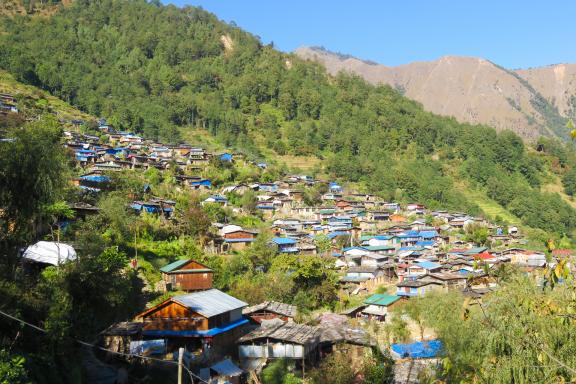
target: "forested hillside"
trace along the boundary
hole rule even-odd
[[[270,155],[268,149],[279,155],[314,155],[324,159],[325,172],[384,196],[402,201],[417,200],[431,207],[479,212],[479,208],[454,187],[454,182],[462,179],[471,187],[482,191],[530,226],[550,232],[570,234],[576,225],[576,212],[559,195],[540,192],[540,187],[550,176],[550,170],[562,178],[574,168],[575,158],[570,146],[549,141],[545,142],[540,153],[526,146],[519,137],[508,131],[497,133],[493,128],[463,124],[423,111],[420,105],[405,98],[390,87],[369,85],[359,78],[343,75],[330,78],[322,67],[280,52],[237,27],[221,22],[213,15],[198,8],[163,6],[156,2],[111,0],[93,1],[81,0],[49,18],[30,18],[23,16],[2,19],[0,29],[0,66],[22,81],[42,88],[93,115],[105,117],[117,127],[142,133],[148,137],[174,142],[179,140],[181,129],[205,128],[225,145],[237,148],[256,158]]]

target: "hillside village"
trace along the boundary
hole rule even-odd
[[[229,255],[247,251],[264,230],[271,235],[268,244],[278,258],[285,254],[324,259],[338,275],[338,295],[343,304],[334,312],[323,310],[304,315],[296,305],[268,300],[260,303],[247,303],[214,287],[215,271],[199,260],[184,258],[169,262],[152,272],[162,277],[148,288],[163,295],[140,313],[123,322],[111,324],[100,333],[100,345],[108,350],[107,361],[126,360],[112,354],[141,355],[173,361],[178,359],[179,348],[184,348],[184,363],[200,381],[213,383],[258,380],[257,376],[268,363],[280,358],[292,361],[296,370],[304,374],[327,356],[342,350],[360,359],[368,350],[380,349],[395,360],[396,383],[416,382],[417,373],[428,366],[436,366],[442,345],[432,331],[412,331],[409,342],[391,342],[390,349],[373,330],[374,324],[391,324],[403,305],[428,293],[457,290],[476,302],[500,287],[493,273],[509,264],[531,275],[540,282],[544,269],[555,266],[560,259],[573,256],[572,250],[555,249],[548,258],[544,252],[529,249],[521,228],[511,224],[499,224],[463,213],[429,209],[419,202],[403,203],[383,200],[372,194],[360,193],[337,180],[320,180],[308,175],[288,173],[276,180],[241,183],[216,183],[204,174],[209,164],[227,168],[236,165],[262,170],[270,166],[265,162],[248,160],[243,154],[232,151],[215,153],[194,144],[168,145],[152,141],[133,133],[119,131],[102,119],[87,132],[87,122],[79,120],[65,122],[64,145],[75,162],[78,173],[71,182],[85,198],[71,204],[76,221],[98,213],[97,197],[114,189],[124,172],[144,172],[152,168],[172,176],[177,189],[200,195],[202,206],[218,206],[232,211],[237,217],[250,215],[237,201],[246,193],[255,195],[252,211],[265,225],[257,228],[222,222],[211,222],[208,236],[200,245],[204,254]],[[127,207],[135,215],[154,216],[165,222],[173,221],[180,208],[178,202],[156,193],[154,186],[146,184]],[[57,241],[32,244],[23,254],[23,263],[47,266],[77,259],[72,243],[66,257],[62,255],[63,244]],[[9,95],[1,95],[3,113],[18,113],[16,99]],[[305,197],[311,190],[320,191],[319,202],[312,205]],[[137,253],[131,261],[131,268],[140,269]],[[64,230],[70,223],[66,221],[56,226]]]

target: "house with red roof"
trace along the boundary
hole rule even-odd
[[[566,257],[570,257],[575,255],[576,253],[574,250],[566,249],[556,249],[551,252],[551,253],[553,257],[559,257],[561,258]]]

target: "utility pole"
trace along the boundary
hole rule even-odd
[[[182,384],[183,383],[182,379],[183,367],[183,362],[184,348],[180,347],[178,353],[178,384]]]

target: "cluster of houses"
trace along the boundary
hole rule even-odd
[[[268,361],[275,359],[288,359],[293,361],[298,369],[305,370],[333,351],[344,348],[360,358],[376,344],[364,329],[349,326],[346,316],[329,314],[319,317],[317,326],[297,323],[298,309],[292,305],[268,301],[252,306],[212,287],[213,270],[193,260],[180,260],[161,268],[162,276],[168,288],[177,287],[187,293],[174,296],[138,314],[134,322],[125,322],[112,325],[101,334],[103,345],[110,350],[127,354],[154,355],[169,359],[176,358],[180,348],[184,348],[184,362],[206,382],[225,382],[238,383],[250,372],[261,370]]]
[[[104,121],[99,121],[100,136],[66,132],[67,147],[74,151],[76,160],[87,172],[75,180],[79,188],[96,193],[109,188],[111,172],[123,169],[138,169],[179,167],[183,172],[175,178],[182,187],[205,190],[210,194],[201,204],[217,204],[242,212],[241,207],[234,207],[227,197],[252,191],[256,197],[256,209],[269,224],[273,236],[269,244],[280,253],[298,254],[307,257],[322,257],[333,261],[334,268],[340,271],[340,289],[350,295],[366,295],[362,304],[338,314],[323,314],[313,325],[298,323],[297,308],[284,303],[266,302],[252,306],[213,287],[213,270],[194,260],[177,260],[161,268],[162,288],[167,291],[186,291],[145,310],[133,322],[114,324],[102,333],[103,344],[109,349],[134,354],[157,354],[174,359],[179,348],[185,348],[184,361],[205,380],[238,382],[246,373],[261,370],[270,359],[289,358],[303,371],[337,349],[345,348],[347,352],[359,356],[377,344],[362,328],[350,326],[351,322],[390,322],[392,308],[434,290],[458,290],[477,299],[498,287],[486,274],[487,269],[510,263],[529,271],[545,267],[563,255],[557,252],[548,261],[543,253],[523,248],[525,241],[516,226],[497,226],[481,218],[462,213],[430,210],[420,203],[402,204],[382,200],[375,195],[345,190],[339,183],[316,180],[309,175],[288,175],[278,181],[228,185],[216,190],[210,180],[198,176],[214,157],[223,162],[245,161],[241,155],[232,153],[212,154],[201,148],[188,145],[169,146],[149,141],[131,133],[116,131]],[[222,254],[242,251],[258,238],[259,231],[225,223],[213,223],[213,237],[205,244],[205,251]],[[161,215],[169,221],[178,207],[175,201],[151,197],[145,201],[132,201],[133,211]],[[486,227],[490,233],[486,246],[479,247],[466,239],[465,232],[470,225]],[[321,184],[324,192],[317,207],[304,204],[307,189]],[[86,214],[98,208],[79,204],[73,207],[80,214]],[[403,350],[410,347],[396,345],[396,355],[403,356]],[[382,286],[388,287],[388,293],[374,293]],[[252,163],[265,169],[266,163]]]
[[[0,93],[0,115],[5,115],[13,113],[17,113],[19,112],[16,98],[13,95],[5,93]]]
[[[183,144],[171,146],[145,139],[135,134],[128,132],[116,131],[103,120],[101,120],[99,126],[100,135],[94,135],[65,130],[66,147],[71,149],[74,153],[76,161],[88,172],[83,176],[98,175],[108,172],[118,171],[124,169],[142,169],[155,168],[161,170],[178,167],[191,173],[199,172],[206,167],[214,155],[206,152],[203,148]],[[211,182],[200,177],[188,176],[177,176],[177,182],[195,189],[211,189]],[[232,161],[232,154],[224,153],[219,156],[222,161]]]

